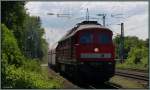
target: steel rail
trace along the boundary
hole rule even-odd
[[[147,76],[135,74],[128,73],[120,72],[117,71],[115,74],[121,76],[132,78],[145,81],[149,81],[149,78]]]

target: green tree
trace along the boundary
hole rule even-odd
[[[140,64],[144,66],[145,68],[148,64],[148,48],[144,47],[140,48],[135,47],[130,50],[128,58],[126,62],[129,64]]]
[[[44,30],[41,26],[41,21],[39,17],[31,16],[33,17],[27,17],[25,24],[25,30],[26,28],[24,44],[26,56],[33,58],[37,58],[41,59],[46,55],[47,51],[46,51],[48,47],[48,45],[46,41],[45,40],[44,38],[43,40],[43,35],[45,34]]]
[[[114,45],[115,43],[115,56],[116,54],[115,58],[119,58],[120,48],[120,42],[121,38],[120,40],[120,35],[117,35],[113,40]]]
[[[15,30],[16,26],[23,26],[23,25],[25,18],[26,13],[24,8],[25,2],[21,1],[17,2],[19,1],[2,1],[1,4],[1,18],[2,16],[1,22],[5,24],[9,29]]]
[[[47,42],[43,39],[44,31],[44,30],[41,26],[41,21],[39,17],[31,16],[30,17],[27,13],[26,15],[26,11],[24,7],[25,3],[24,1],[2,1],[2,24],[3,22],[14,35],[17,40],[16,40],[21,51],[26,57],[32,58],[36,58],[43,59],[43,56],[44,58],[46,54],[47,55],[45,50],[47,50],[48,46]]]
[[[4,55],[6,59],[10,61],[7,62],[10,64],[14,64],[15,66],[19,66],[23,63],[23,59],[24,57],[21,52],[18,46],[17,41],[14,36],[12,32],[3,24],[1,24],[2,36],[2,56]],[[3,61],[3,57],[2,58]]]
[[[15,65],[17,67],[21,67],[19,66],[23,65],[24,61],[24,56],[22,55],[17,43],[17,42],[12,32],[3,24],[1,24],[2,36],[1,35],[2,39],[1,37],[2,45],[1,43],[2,47],[1,45],[2,49],[2,62],[1,60],[2,66],[2,79],[3,83],[2,81],[2,86],[6,84],[8,82],[5,82],[6,77],[5,73],[6,75],[6,69],[8,65]]]
[[[23,27],[26,15],[27,15],[26,12],[25,7],[24,9],[25,2],[23,1],[2,1],[1,4],[1,18],[2,16],[1,22],[6,25],[8,29],[12,31],[14,35],[17,40],[17,42],[19,46],[19,47],[21,50],[22,52],[23,46],[22,48],[23,44],[22,46],[23,41],[23,37],[24,33],[23,31],[24,27]]]
[[[145,43],[147,42],[139,39],[137,38],[139,37],[131,36],[126,36],[128,37],[124,37],[124,58],[127,58],[128,56],[128,54],[132,48],[137,47],[137,48],[141,48],[146,45],[148,45]],[[119,56],[119,53],[121,49],[119,48],[121,47],[119,47],[121,43],[120,42],[121,38],[120,40],[120,36],[116,36],[113,40],[115,44],[116,48],[116,56]]]
[[[41,69],[40,64],[38,60],[43,58],[48,53],[44,52],[47,50],[47,45],[46,41],[43,37],[44,33],[44,29],[41,26],[41,22],[39,17],[32,17],[27,14],[26,15],[25,7],[24,9],[25,2],[15,1],[2,1],[2,22],[1,27],[2,33],[1,37],[2,45],[2,55],[1,53],[2,58],[1,65],[2,63],[1,72],[2,84],[2,88],[55,88],[59,88],[60,84],[52,80],[50,81],[45,75],[41,74]],[[31,52],[31,56],[27,54],[27,50]]]
[[[144,70],[143,69],[147,70],[148,68],[147,69],[148,65],[148,47],[149,43],[148,41],[149,39],[144,40],[140,40],[138,37],[132,36],[126,36],[128,37],[124,37],[124,55],[125,63],[121,64],[117,64],[118,67],[129,68],[136,69],[140,69]],[[116,50],[116,55],[119,56],[120,49],[119,48],[120,41],[119,36],[118,36],[114,38],[114,42],[117,47]]]

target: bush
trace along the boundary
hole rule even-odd
[[[129,53],[128,59],[127,59],[126,63],[132,64],[136,64],[143,63],[143,65],[145,61],[146,62],[145,65],[147,63],[148,65],[147,60],[148,62],[148,48],[142,47],[143,48],[139,48],[135,47],[137,48],[132,48],[130,52]],[[144,57],[145,59],[143,59]],[[143,62],[143,60],[144,60],[144,61]],[[147,58],[147,59],[146,59],[146,58]]]
[[[13,64],[18,67],[22,65],[24,61],[24,57],[21,52],[19,48],[16,40],[12,32],[3,24],[1,24],[2,34],[2,63],[4,60],[5,62],[7,58],[8,62],[8,64],[12,64],[11,65]]]
[[[1,57],[2,55],[2,62],[1,60],[2,65],[1,69],[2,81],[2,88],[36,88],[60,88],[60,84],[55,80],[49,80],[48,77],[41,73],[41,67],[39,62],[38,61],[40,60],[33,59],[29,59],[24,57],[19,48],[16,40],[12,32],[3,24],[1,24],[2,32],[2,52]]]
[[[39,61],[40,60],[32,59],[26,59],[22,67],[25,69],[23,70],[35,71],[36,72],[40,72],[41,71],[41,67]]]
[[[21,88],[19,89],[24,88],[58,88],[60,87],[58,83],[53,81],[48,80],[43,76],[40,74],[36,72],[32,72],[28,70],[29,71],[27,71],[22,68],[16,68],[15,66],[11,65],[12,66],[8,66],[8,68],[6,70],[6,82],[8,82],[4,84],[6,85],[2,87],[5,88]]]
[[[130,50],[128,58],[125,60],[125,63],[121,64],[118,63],[117,66],[117,68],[121,68],[125,69],[129,68],[127,69],[135,69],[144,70],[148,70],[148,48],[144,47],[139,48],[135,47]]]

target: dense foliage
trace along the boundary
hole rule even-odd
[[[16,30],[18,27],[22,27],[23,26],[26,14],[26,12],[24,8],[25,2],[11,1],[7,2],[9,1],[5,1],[1,2],[1,13],[2,11],[1,15],[2,19],[1,17],[1,22],[5,24],[8,28],[12,30]]]
[[[14,36],[12,32],[10,31],[9,30],[4,24],[1,25],[2,35],[2,56],[6,56],[9,61],[6,63],[11,64],[13,64],[18,67],[19,66],[23,63],[23,57],[24,59],[23,55],[22,55],[17,43],[17,41]]]
[[[47,54],[46,55],[47,51],[47,45],[48,45],[46,41],[45,40],[44,38],[43,40],[44,30],[45,29],[41,28],[41,22],[39,17],[32,16],[32,17],[27,16],[25,22],[24,26],[26,31],[25,33],[24,31],[24,41],[23,39],[24,43],[23,45],[24,49],[24,53],[27,57],[36,58],[40,58],[42,60],[45,54],[46,56]]]
[[[148,49],[149,39],[143,40],[137,39],[139,38],[134,36],[130,37],[132,36],[128,36],[124,38],[124,58],[125,62],[122,64],[118,63],[120,64],[117,64],[117,67],[122,68],[138,69],[143,70],[148,70]],[[120,58],[119,55],[121,49],[119,47],[120,42],[120,38],[118,35],[115,39],[114,37],[114,42],[116,46],[116,58]]]
[[[3,1],[2,4],[2,23],[4,24],[11,30],[15,37],[17,41],[19,47],[22,53],[26,56],[30,58],[39,58],[40,60],[47,59],[44,57],[48,57],[46,56],[47,54],[48,46],[47,42],[43,38],[44,33],[44,29],[41,26],[41,21],[39,17],[32,16],[32,17],[27,14],[25,8],[24,9],[25,2],[21,2],[15,1],[17,2],[11,1]]]
[[[22,68],[17,68],[17,69],[13,66],[8,66],[6,70],[6,79],[7,81],[5,85],[6,85],[5,88],[59,88],[61,87],[57,84],[58,83],[50,80],[47,80],[47,78],[41,74],[37,72],[34,72],[29,70],[25,70],[25,69],[21,67]]]
[[[27,15],[25,10],[24,8],[25,2],[9,1],[10,2],[6,1],[2,1],[4,2],[1,2],[1,22],[4,24],[12,31],[14,35],[17,40],[18,45],[21,50],[22,50],[22,46],[23,40],[22,40],[24,32],[23,33],[24,28],[23,30],[24,27],[23,27],[25,19],[26,14]]]
[[[21,53],[20,49],[18,47],[17,42],[13,34],[13,32],[12,34],[10,30],[9,32],[9,30],[6,26],[2,24],[1,26],[2,34],[2,63],[1,61],[2,65],[2,81],[5,81],[3,82],[2,83],[2,87],[6,81],[6,70],[9,64],[10,65],[15,65],[16,67],[20,67],[23,63],[24,62],[24,58],[22,54]]]
[[[37,60],[29,59],[25,58],[18,47],[16,40],[12,32],[3,24],[1,25],[2,33],[2,88],[58,88],[61,86],[55,81],[51,81],[47,79],[47,77],[41,74],[41,70],[39,62]]]
[[[43,37],[44,33],[44,29],[41,26],[41,22],[39,17],[29,16],[26,12],[25,7],[24,9],[25,2],[15,1],[3,1],[1,2],[2,8],[1,6],[2,14],[2,20],[1,29],[2,33],[1,36],[2,46],[1,51],[2,49],[1,56],[1,67],[1,80],[1,84],[2,88],[60,88],[60,82],[59,84],[57,80],[52,80],[48,79],[47,75],[43,74],[41,69],[40,62],[44,59],[46,59],[46,54],[48,49],[48,45],[46,41]]]

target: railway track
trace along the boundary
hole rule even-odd
[[[116,73],[114,74],[121,76],[127,77],[139,80],[145,81],[149,81],[148,73],[137,72],[133,71],[123,70],[116,70]]]
[[[65,78],[71,82],[75,85],[81,88],[82,89],[116,89],[123,88],[119,85],[117,85],[115,84],[110,82],[100,83],[91,83],[85,82],[79,79],[75,81],[73,80],[75,79],[71,78],[64,76],[64,78]]]
[[[82,89],[118,89],[122,87],[118,85],[117,85],[107,82],[107,83],[93,84],[88,84],[86,83],[85,85],[85,83],[81,85],[77,84],[74,85],[76,85]]]
[[[87,87],[90,87],[87,89],[118,89],[122,87],[113,83],[107,82],[104,83],[100,84],[95,84],[91,85],[91,84]]]

